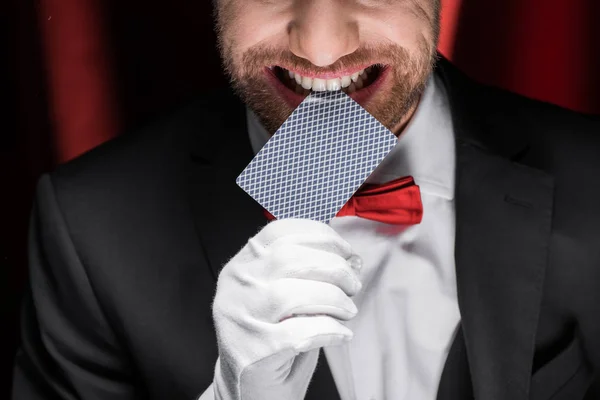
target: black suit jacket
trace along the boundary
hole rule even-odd
[[[32,219],[30,251],[30,290],[25,299],[22,323],[22,348],[16,359],[13,399],[150,399],[193,400],[212,382],[217,350],[210,309],[220,268],[266,223],[261,208],[235,184],[234,179],[253,157],[245,125],[245,108],[229,91],[207,95],[188,107],[141,130],[120,137],[41,178]],[[588,117],[471,82],[443,59],[437,66],[449,92],[457,144],[456,229],[456,261],[461,327],[445,364],[438,400],[546,400],[583,400],[600,367],[600,124]],[[306,399],[339,399],[325,359],[322,355]]]

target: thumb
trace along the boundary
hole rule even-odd
[[[277,329],[282,330],[282,336],[287,336],[285,343],[289,344],[296,352],[296,354],[316,349],[327,346],[340,345],[345,343],[353,338],[353,332],[339,321],[332,317],[327,315],[309,315],[307,316],[298,316],[284,320],[277,324]]]

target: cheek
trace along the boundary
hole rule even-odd
[[[235,8],[231,16],[227,31],[224,32],[232,46],[233,53],[237,62],[241,62],[242,55],[249,49],[258,45],[267,47],[280,48],[287,46],[287,28],[290,18],[287,12],[283,10],[262,7],[251,1],[245,0],[249,2]]]
[[[389,12],[383,13],[378,13],[370,15],[368,19],[365,19],[361,25],[361,37],[362,41],[368,43],[370,42],[375,43],[388,42],[402,47],[412,53],[422,49],[423,42],[428,43],[433,43],[433,32],[429,22],[416,17],[403,11]]]

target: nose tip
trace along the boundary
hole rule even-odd
[[[359,45],[359,34],[357,24],[335,7],[329,6],[322,1],[320,7],[313,6],[316,2],[305,2],[306,8],[289,26],[289,43],[290,51],[299,57],[306,59],[316,66],[323,67],[335,63],[338,59],[355,51]]]
[[[318,52],[313,52],[309,50],[302,52],[305,54],[304,58],[307,58],[313,65],[320,67],[324,67],[332,64],[340,57],[336,56],[333,51],[324,51]]]
[[[300,48],[296,51],[292,50],[293,53],[298,56],[306,59],[311,62],[314,66],[321,67],[325,67],[334,63],[342,57],[351,52],[341,52],[334,49],[318,48],[310,48]]]

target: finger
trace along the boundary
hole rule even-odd
[[[272,249],[293,244],[338,255],[344,259],[352,262],[353,267],[359,270],[361,266],[360,258],[353,250],[349,243],[338,235],[324,235],[308,233],[300,233],[296,234],[290,234],[277,240],[270,249]]]
[[[271,279],[290,278],[311,280],[325,282],[336,286],[340,288],[349,296],[353,296],[357,294],[362,286],[358,274],[352,264],[338,255],[328,252],[293,244],[279,247],[273,251],[269,260],[269,271]]]
[[[348,320],[356,316],[358,311],[353,301],[337,286],[327,283],[316,281],[300,279],[280,279],[271,283],[267,289],[266,302],[262,319],[274,323],[292,315],[303,314],[325,314],[341,320]]]
[[[340,345],[346,343],[353,338],[353,334],[351,330],[335,319],[328,316],[312,316],[308,317],[297,317],[291,318],[277,324],[274,334],[278,336],[286,346],[293,348],[298,353],[305,352],[327,346]]]
[[[321,222],[303,219],[285,219],[271,222],[256,235],[253,239],[258,242],[264,247],[270,247],[276,244],[297,244],[334,253],[339,255],[345,259],[349,259],[355,255],[349,243],[343,239],[329,226]]]

